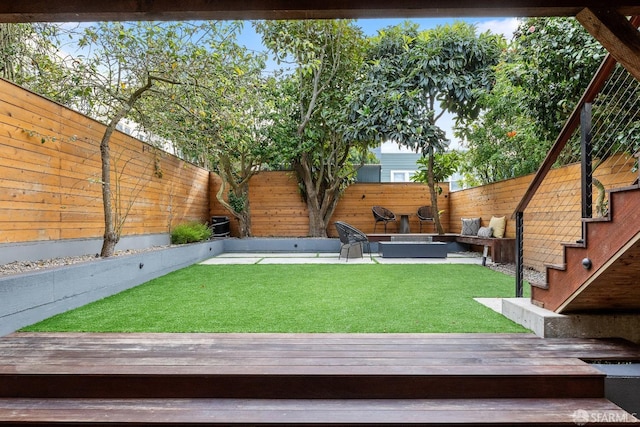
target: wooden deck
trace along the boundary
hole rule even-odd
[[[638,421],[604,398],[604,375],[582,360],[640,360],[640,347],[620,341],[581,339],[543,339],[527,334],[67,334],[17,333],[0,339],[0,424],[61,425],[198,425],[351,425],[393,424],[448,425],[454,424],[513,425],[575,425],[575,411],[580,409],[606,415],[613,426]]]

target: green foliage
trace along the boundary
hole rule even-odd
[[[477,265],[219,265],[212,266],[195,265],[156,279],[135,288],[57,316],[27,328],[32,331],[151,332],[284,332],[288,333],[319,332],[369,333],[402,332],[527,332],[522,327],[475,301],[475,297],[507,297],[513,294],[513,278]]]
[[[361,68],[364,39],[361,30],[348,20],[305,20],[301,21],[267,21],[256,23],[256,29],[278,61],[291,64],[294,70],[280,79],[282,98],[276,102],[284,108],[278,120],[271,120],[273,132],[280,143],[281,159],[295,170],[310,212],[309,236],[325,237],[328,222],[340,196],[350,181],[357,167],[348,159],[356,152],[365,153],[372,141],[368,141],[346,137],[343,131],[350,120],[345,108],[352,84]]]
[[[433,160],[433,178],[436,183],[442,182],[451,176],[459,170],[462,164],[464,157],[463,153],[456,150],[452,150],[444,153],[434,153]],[[422,156],[416,163],[420,166],[411,179],[413,181],[428,184],[428,174],[429,158]],[[441,187],[437,186],[438,193],[442,192]]]
[[[228,194],[228,198],[229,204],[232,208],[234,212],[241,212],[245,211],[247,206],[248,200],[248,195],[244,193],[238,196],[235,192],[231,191]]]
[[[364,71],[351,103],[350,117],[354,125],[347,132],[348,137],[379,141],[392,140],[417,152],[427,153],[432,149],[436,151],[444,150],[448,144],[443,130],[437,126],[437,121],[445,110],[454,114],[459,122],[474,117],[478,114],[477,100],[482,91],[490,89],[493,80],[493,67],[505,42],[501,38],[486,33],[477,35],[475,27],[465,23],[458,22],[450,26],[439,27],[419,33],[415,25],[407,24],[382,30],[371,42]]]
[[[208,240],[212,235],[211,229],[205,224],[197,222],[185,222],[174,227],[171,233],[171,244],[180,244],[193,243]]]
[[[579,99],[601,61],[604,51],[598,42],[590,36],[574,18],[529,18],[523,20],[514,34],[513,42],[503,51],[500,63],[496,68],[496,83],[490,93],[483,94],[478,101],[483,111],[477,120],[457,129],[457,134],[467,141],[469,152],[465,173],[482,183],[493,182],[535,172],[541,163]],[[570,156],[563,161],[573,161]]]
[[[75,67],[82,68],[82,63],[69,55],[65,56],[65,47],[63,41],[73,37],[77,29],[67,24],[41,23],[1,23],[0,28],[0,76],[37,93],[66,105],[80,105],[89,94],[84,86],[80,84],[78,75],[69,65],[73,63]]]
[[[575,18],[528,18],[521,23],[514,34],[514,42],[512,48],[515,65],[511,77],[514,84],[522,89],[524,106],[530,113],[536,125],[537,132],[543,141],[554,141],[566,120],[583,93],[606,52],[599,42],[592,37]]]
[[[527,174],[535,171],[546,154],[550,145],[540,143],[534,121],[523,104],[523,89],[513,85],[509,77],[514,65],[503,61],[496,67],[496,83],[491,92],[482,95],[479,101],[485,110],[479,118],[462,128],[457,129],[456,134],[467,142],[466,162],[463,167],[467,182],[471,184],[477,183],[481,184],[493,182]]]
[[[349,138],[382,142],[390,140],[419,153],[428,158],[425,178],[430,190],[431,206],[437,211],[437,184],[433,174],[434,153],[445,151],[449,143],[444,132],[437,124],[439,118],[447,111],[453,113],[459,125],[476,117],[479,111],[478,101],[480,94],[489,90],[493,82],[493,67],[497,62],[505,41],[500,37],[486,33],[478,35],[474,26],[459,21],[452,25],[439,27],[419,33],[416,26],[408,23],[383,30],[371,42],[358,90],[354,92],[350,105],[351,127],[347,129],[345,135]],[[440,234],[445,232],[437,217],[434,224]]]

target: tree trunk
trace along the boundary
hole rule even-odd
[[[220,204],[224,206],[238,222],[239,236],[241,238],[252,237],[252,229],[250,208],[248,196],[248,178],[245,180],[245,184],[237,188],[232,189],[236,194],[238,196],[244,198],[245,202],[242,211],[239,212],[235,211],[233,207],[224,197],[229,184],[223,170],[220,170],[220,176],[222,183],[216,195],[216,198]]]
[[[126,116],[133,107],[138,99],[148,90],[152,87],[153,79],[149,75],[146,84],[135,91],[118,111],[114,114],[106,128],[100,144],[101,157],[102,163],[102,189],[105,230],[101,252],[101,257],[109,257],[113,255],[115,251],[115,247],[120,239],[120,232],[115,225],[115,217],[112,204],[111,173],[110,148],[109,145],[110,139],[120,120]],[[118,222],[124,223],[126,218],[117,218]]]
[[[239,232],[241,238],[250,237],[252,236],[251,216],[249,211],[246,210],[236,217],[239,223]]]
[[[440,221],[440,218],[438,204],[438,192],[436,188],[437,183],[435,181],[433,172],[434,156],[434,150],[430,148],[428,156],[428,185],[430,193],[431,199],[432,213],[434,220],[435,227],[437,231],[437,233],[441,235],[444,234],[444,230]]]
[[[103,243],[100,255],[102,257],[109,257],[113,255],[117,244],[120,239],[116,231],[114,223],[114,216],[112,206],[111,176],[110,163],[110,149],[109,144],[110,138],[114,130],[114,126],[109,125],[105,130],[100,146],[102,166],[102,190],[105,230],[103,238]]]
[[[597,187],[598,193],[596,200],[596,217],[605,217],[608,213],[608,203],[606,199],[606,190],[604,186],[601,181],[594,177],[592,177],[593,186]]]
[[[312,176],[310,166],[305,162],[305,158],[303,155],[302,158],[293,162],[293,168],[298,176],[298,181],[303,183],[309,218],[309,228],[308,237],[327,237],[327,225],[322,205],[323,195],[319,194]]]
[[[309,221],[308,236],[311,237],[327,237],[327,225],[325,222],[322,207],[319,200],[320,196],[317,192],[313,182],[310,182],[310,176],[308,175],[304,178],[306,193],[306,201]]]

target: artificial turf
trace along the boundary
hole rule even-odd
[[[514,293],[514,278],[477,265],[434,264],[430,265],[196,265],[174,272],[118,294],[53,317],[24,329],[30,331],[143,332],[344,332],[348,333],[399,332],[527,332],[524,328],[473,300],[474,297],[511,297]]]

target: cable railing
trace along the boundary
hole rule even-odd
[[[553,201],[553,208],[544,213],[548,222],[566,223],[567,218],[575,218],[575,226],[571,222],[557,233],[557,238],[567,242],[584,240],[582,218],[607,217],[609,208],[606,190],[628,186],[634,183],[638,166],[636,153],[640,150],[640,83],[608,54],[567,122],[514,212],[516,224],[516,251],[517,255],[516,296],[523,296],[524,243],[524,211],[534,199],[537,191],[553,168],[580,161],[581,168],[579,179],[561,179],[556,176],[555,181],[544,184],[552,187],[555,194],[548,200]],[[563,254],[559,244],[558,251],[549,250],[547,262]],[[640,24],[640,20],[636,17],[632,22],[636,27]],[[580,211],[576,211],[576,206],[580,206]]]

